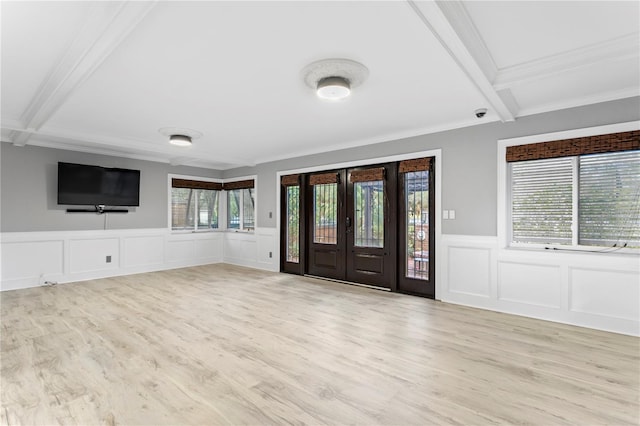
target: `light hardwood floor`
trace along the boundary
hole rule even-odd
[[[614,425],[639,423],[640,339],[441,303],[424,299],[313,279],[224,265],[198,267],[1,293],[1,424],[47,425],[54,424],[182,425],[195,424],[332,424],[393,425],[462,424]]]

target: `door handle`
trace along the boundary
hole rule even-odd
[[[351,219],[350,217],[346,217],[346,227],[349,228],[351,227]]]

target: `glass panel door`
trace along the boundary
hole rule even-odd
[[[325,172],[318,174],[312,174],[307,177],[306,198],[309,202],[306,213],[308,226],[306,232],[308,244],[307,242],[306,272],[312,275],[341,280],[345,280],[345,242],[344,177],[344,170],[339,170],[332,172]]]
[[[300,228],[299,224],[300,216],[300,195],[300,186],[288,186],[286,189],[286,262],[299,263],[300,249]]]
[[[306,257],[305,250],[305,235],[304,231],[306,222],[304,214],[305,206],[301,190],[304,186],[304,176],[297,175],[289,175],[281,177],[280,208],[280,271],[296,274],[304,274],[306,265],[305,264]]]
[[[337,228],[337,183],[331,183],[329,184],[321,184],[313,186],[314,198],[313,196],[314,226],[314,233],[313,242],[321,244],[336,244],[337,240],[337,236],[336,232]]]
[[[384,247],[384,183],[381,179],[377,181],[363,182],[354,183],[355,208],[354,217],[355,246],[360,247],[375,247],[379,248]]]
[[[409,278],[424,280],[428,280],[430,264],[429,257],[429,171],[412,172],[404,173],[404,179],[405,195],[404,199],[406,216],[405,221],[406,244],[405,257],[405,276]]]
[[[399,179],[399,259],[400,267],[398,277],[398,291],[435,298],[435,265],[434,261],[435,253],[435,205],[434,162],[432,158],[420,158],[422,159],[407,160],[400,163],[398,181]]]
[[[347,196],[345,217],[346,241],[346,277],[348,281],[395,290],[396,280],[396,258],[397,244],[395,228],[396,224],[396,200],[395,193],[397,169],[395,163],[381,165],[348,169]]]

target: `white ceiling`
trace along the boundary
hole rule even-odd
[[[3,143],[45,146],[223,169],[378,142],[493,121],[511,121],[524,115],[640,95],[640,2],[567,2],[399,1],[176,2],[22,2],[2,1],[1,125]],[[368,66],[369,77],[346,101],[322,101],[304,84],[302,70],[308,63],[325,58],[349,58]],[[191,128],[204,134],[189,148],[172,147],[158,129],[165,127]],[[490,112],[480,121],[473,110],[485,107]]]

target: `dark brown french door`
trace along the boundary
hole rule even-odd
[[[435,298],[435,223],[435,187],[433,158],[421,158],[419,159],[402,161],[399,165],[398,182],[398,225],[399,243],[398,262],[399,266],[398,281],[398,291],[408,293]]]
[[[386,164],[297,175],[283,176],[281,190],[281,271],[309,275],[363,284],[430,297],[435,297],[434,244],[434,188],[432,158],[424,158]]]
[[[307,274],[340,280],[346,280],[346,232],[347,228],[345,198],[345,182],[346,170],[338,170],[309,175],[306,190],[305,199],[308,200],[306,212],[307,263]]]
[[[390,189],[395,187],[395,164],[339,170],[310,175],[307,186],[306,199],[310,200],[307,210],[307,218],[308,274],[380,287],[391,288],[395,285],[395,250],[396,244],[394,228],[395,218],[395,197]]]
[[[306,271],[305,240],[306,218],[304,214],[305,208],[305,199],[303,191],[306,180],[306,175],[295,174],[281,177],[281,233],[280,256],[280,271],[285,272],[302,275]]]
[[[371,285],[390,289],[395,287],[396,243],[395,223],[396,201],[394,194],[396,175],[396,167],[394,163],[376,167],[366,167],[347,170],[346,195],[346,281]]]

